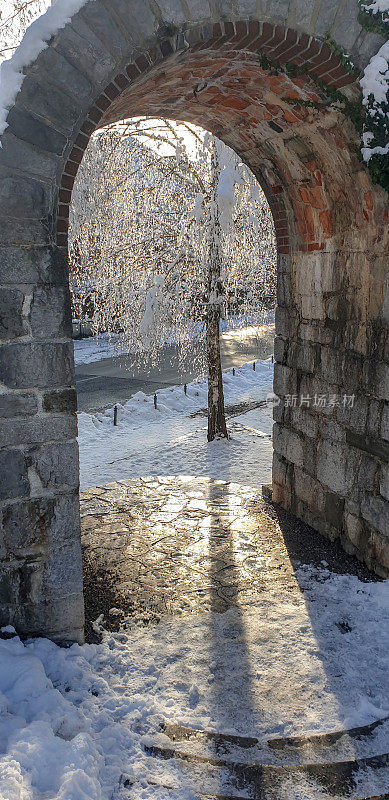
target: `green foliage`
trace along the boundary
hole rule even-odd
[[[325,37],[325,41],[328,46],[333,54],[339,59],[340,63],[347,72],[353,73],[355,67],[352,61],[348,55],[341,46],[331,39],[329,32],[327,32]]]
[[[360,10],[358,16],[358,21],[362,28],[369,32],[381,35],[385,38],[389,38],[389,11],[386,11],[375,13],[371,10],[367,10],[366,6],[370,5],[370,0],[359,0]]]

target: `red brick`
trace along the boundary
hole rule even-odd
[[[75,145],[83,150],[86,148],[89,142],[90,137],[80,132],[77,136],[75,140]]]
[[[70,160],[79,164],[80,164],[84,154],[84,150],[77,147],[74,147],[70,154],[69,159]]]
[[[63,174],[61,180],[61,186],[65,188],[70,190],[73,188],[75,177],[70,175]]]
[[[69,218],[69,211],[70,209],[69,204],[60,204],[58,207],[58,217],[65,218],[65,219]]]
[[[75,177],[78,171],[79,165],[78,163],[71,161],[67,161],[67,162],[64,169],[64,173],[73,177]]]
[[[67,189],[61,188],[59,191],[59,202],[69,204],[71,201],[71,192]]]
[[[147,70],[150,66],[150,65],[147,59],[144,55],[142,55],[135,60],[135,64],[138,68],[140,72],[143,72]]]
[[[69,225],[69,221],[66,219],[58,219],[57,222],[57,232],[60,233],[65,233],[68,231]]]
[[[67,234],[63,233],[57,233],[56,242],[57,246],[60,247],[66,247],[67,249],[68,242],[68,238]]]
[[[103,113],[100,109],[95,106],[93,106],[90,110],[88,114],[89,119],[96,123],[97,124],[100,120],[103,115]]]
[[[130,63],[126,68],[126,72],[131,81],[139,77],[140,72],[135,63]]]
[[[111,83],[104,89],[104,93],[110,100],[114,100],[120,93],[119,89],[113,84],[115,83]]]

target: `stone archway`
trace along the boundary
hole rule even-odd
[[[362,69],[380,44],[379,37],[360,31],[357,0],[340,0],[333,4],[243,0],[149,0],[89,0],[29,67],[14,106],[10,110],[0,153],[0,229],[2,300],[0,367],[0,410],[4,420],[0,453],[2,532],[1,622],[13,622],[20,633],[49,635],[56,640],[83,640],[83,607],[78,503],[78,464],[67,260],[67,232],[72,186],[90,136],[98,125],[137,114],[189,120],[213,131],[245,160],[261,183],[271,205],[277,233],[279,260],[275,392],[281,396],[310,395],[311,405],[282,401],[275,411],[273,498],[320,532],[337,539],[382,576],[389,572],[388,516],[388,337],[384,307],[387,213],[385,192],[372,186],[368,173],[356,158],[357,136],[351,122],[331,106],[312,76],[354,98],[358,94],[357,74],[347,72],[322,38],[329,27],[335,41],[351,50],[357,69]],[[354,408],[319,403],[320,396],[337,398],[355,394]]]

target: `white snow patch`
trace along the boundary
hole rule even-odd
[[[178,762],[164,762],[146,757],[142,745],[158,733],[160,721],[169,720],[199,728],[261,737],[313,733],[366,724],[389,713],[389,673],[387,666],[389,631],[388,583],[362,583],[355,577],[303,566],[296,572],[304,594],[291,596],[286,589],[269,590],[256,607],[236,607],[223,614],[193,614],[163,619],[159,625],[142,628],[135,625],[116,634],[105,633],[102,644],[62,649],[44,638],[22,643],[17,637],[0,643],[0,796],[9,800],[37,800],[43,796],[59,800],[108,800],[127,796],[123,787],[126,780],[135,780],[130,796],[136,800],[159,800],[177,795],[147,785],[149,777],[178,788],[177,800],[193,800],[194,795]],[[313,783],[307,795],[295,793],[293,785],[285,788],[285,798],[326,798]],[[352,748],[360,745],[345,742],[337,744],[339,758],[353,758]],[[384,752],[385,745],[377,728],[376,752]],[[369,789],[376,789],[375,776],[367,776]],[[350,631],[343,634],[337,625],[347,621]]]
[[[191,474],[229,480],[252,486],[260,486],[271,481],[272,435],[272,407],[264,403],[272,388],[273,363],[269,360],[257,361],[255,372],[252,363],[243,365],[233,376],[232,371],[224,373],[223,378],[226,405],[233,405],[244,404],[255,402],[264,402],[259,408],[229,420],[230,440],[218,440],[207,444],[205,416],[191,416],[207,406],[207,382],[195,381],[187,385],[187,395],[182,386],[173,386],[157,391],[157,411],[154,407],[154,396],[138,392],[124,404],[118,404],[118,426],[113,425],[114,407],[95,414],[82,413],[78,414],[80,455],[81,488],[84,489],[118,480],[150,475]]]

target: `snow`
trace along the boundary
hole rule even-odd
[[[10,59],[3,62],[0,66],[0,137],[7,126],[7,118],[9,110],[14,104],[23,82],[25,76],[23,72],[24,68],[30,65],[47,46],[47,41],[70,21],[72,16],[80,10],[87,0],[57,0],[47,11],[29,26],[21,42]]]
[[[113,334],[101,334],[97,337],[90,337],[74,341],[74,355],[75,365],[86,364],[96,362],[107,358],[111,358],[127,352],[127,346],[121,342],[120,336]]]
[[[288,735],[331,730],[365,724],[389,713],[389,672],[386,665],[389,642],[388,583],[362,583],[355,577],[303,566],[296,572],[303,592],[300,601],[283,589],[267,593],[261,608],[233,608],[224,614],[199,614],[163,619],[159,625],[143,628],[135,624],[117,634],[104,633],[102,644],[61,648],[42,638],[22,643],[16,636],[0,644],[0,796],[6,800],[42,800],[108,800],[131,796],[120,790],[127,778],[135,781],[130,791],[132,800],[176,797],[147,785],[148,776],[180,790],[176,800],[193,800],[194,795],[177,762],[162,762],[146,757],[142,746],[157,733],[160,721],[169,720],[200,728],[260,736]],[[340,757],[354,757],[350,749],[360,745],[345,742],[338,751]],[[300,797],[315,800],[326,796],[313,786]],[[374,744],[377,753],[386,751],[379,730]],[[346,619],[351,630],[343,635],[336,623]],[[271,758],[271,752],[262,745],[262,757]],[[284,798],[296,798],[291,785]]]
[[[81,489],[119,480],[148,475],[192,474],[234,481],[252,486],[259,486],[270,482],[272,449],[271,441],[272,407],[264,402],[272,390],[273,365],[271,359],[257,362],[255,372],[252,363],[243,365],[234,375],[229,371],[223,375],[226,405],[245,404],[261,401],[261,407],[233,418],[229,423],[231,439],[206,443],[206,416],[192,416],[207,406],[207,385],[205,381],[194,381],[187,385],[186,396],[183,385],[157,390],[157,411],[154,407],[154,396],[138,392],[124,404],[118,404],[118,426],[113,426],[114,408],[109,408],[104,412],[92,414],[82,413],[78,415],[79,429]]]
[[[360,82],[362,88],[363,98],[363,104],[368,107],[368,114],[376,120],[380,115],[382,116],[386,113],[383,108],[387,100],[389,88],[389,40],[382,45],[382,46],[376,55],[372,57],[369,63],[366,67]],[[380,154],[384,155],[389,153],[389,142],[383,147],[381,146],[369,147],[370,142],[374,137],[372,133],[366,132],[363,135],[363,145],[361,149],[364,160],[367,161],[375,154]],[[369,105],[372,96],[374,103]]]
[[[367,5],[363,4],[363,11],[372,11],[373,14],[387,12],[389,11],[389,0],[373,0],[372,4]]]

